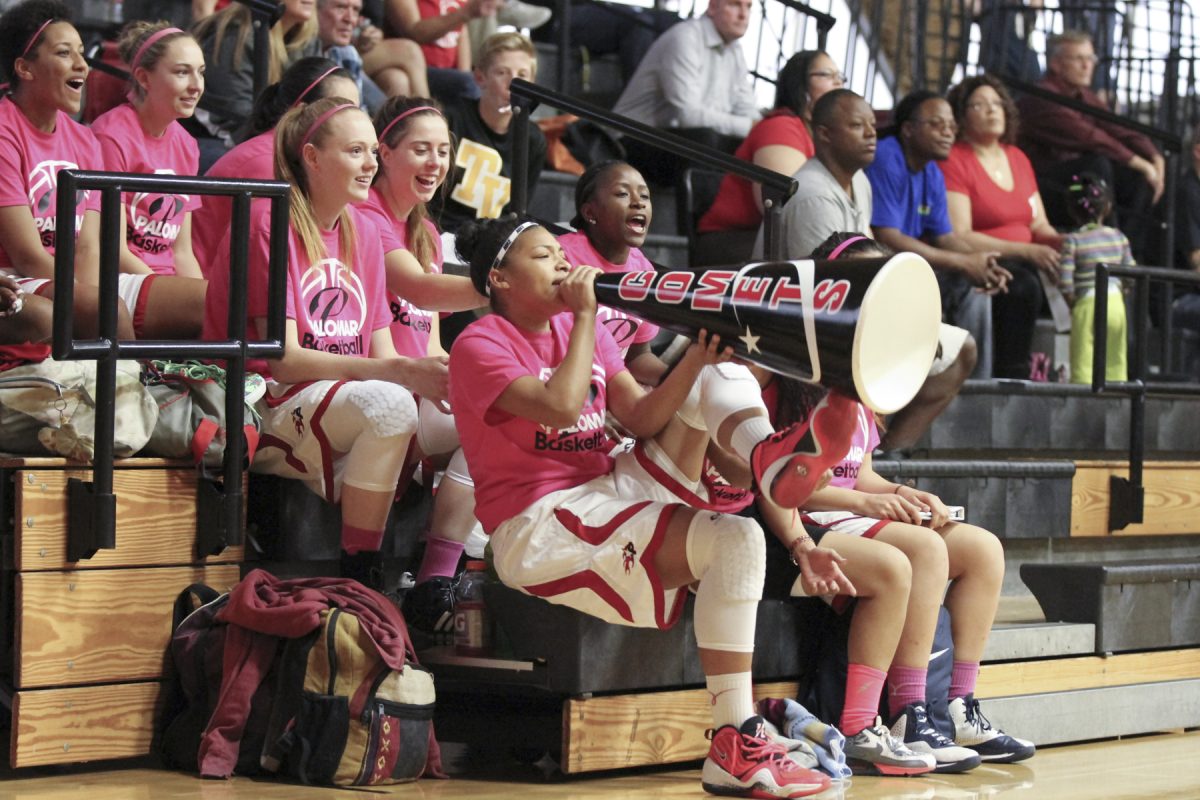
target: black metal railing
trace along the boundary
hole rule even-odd
[[[1101,264],[1097,266],[1094,302],[1092,389],[1095,393],[1122,394],[1130,398],[1129,478],[1110,476],[1110,493],[1109,530],[1118,530],[1144,520],[1145,493],[1143,478],[1145,455],[1145,408],[1147,395],[1200,395],[1200,383],[1173,383],[1148,381],[1148,330],[1150,326],[1150,283],[1155,282],[1189,285],[1200,289],[1200,275],[1179,270],[1147,267],[1125,267]],[[1110,277],[1131,279],[1134,283],[1132,316],[1128,326],[1132,333],[1132,345],[1128,360],[1128,380],[1121,382],[1111,382],[1106,379],[1109,285]]]
[[[783,205],[795,190],[796,184],[792,178],[664,131],[575,99],[556,91],[516,78],[509,87],[514,114],[513,125],[512,207],[517,213],[524,214],[528,207],[528,174],[530,113],[542,102],[684,158],[706,167],[739,176],[761,185],[764,207],[764,253],[769,260],[782,259],[782,243],[778,235],[778,221]]]
[[[91,482],[71,478],[68,488],[68,561],[90,558],[97,550],[115,548],[115,496],[112,488],[116,363],[119,358],[149,359],[212,358],[227,361],[226,428],[228,433],[220,481],[199,480],[197,503],[197,554],[202,557],[220,552],[225,546],[241,544],[243,509],[242,473],[246,450],[243,442],[245,359],[279,357],[283,353],[287,251],[288,183],[269,181],[113,173],[65,169],[58,173],[56,219],[75,220],[80,190],[100,191],[99,328],[98,339],[76,340],[74,322],[74,265],[76,246],[72,224],[63,224],[56,242],[53,326],[53,357],[62,360],[95,360],[97,364],[95,449]],[[122,193],[138,191],[167,194],[230,195],[233,200],[230,240],[230,288],[226,341],[119,341],[117,335],[117,313]],[[246,282],[251,199],[257,197],[271,199],[267,329],[265,340],[247,340]]]

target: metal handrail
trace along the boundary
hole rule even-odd
[[[68,489],[68,561],[90,559],[99,549],[115,549],[115,496],[112,489],[116,364],[118,358],[219,358],[227,361],[227,390],[225,406],[227,437],[220,483],[203,478],[198,482],[197,525],[197,555],[205,557],[242,542],[243,493],[242,476],[245,447],[243,443],[245,359],[281,357],[284,345],[289,185],[285,182],[162,175],[144,175],[63,169],[57,176],[56,218],[62,222],[75,220],[80,189],[101,192],[99,274],[99,328],[97,340],[76,340],[74,324],[74,264],[76,249],[73,221],[59,229],[70,233],[56,237],[52,356],[60,360],[93,360],[97,362],[95,449],[91,483],[71,478]],[[168,194],[227,195],[233,198],[230,240],[230,290],[226,342],[117,340],[117,290],[121,233],[121,193],[135,191]],[[248,342],[246,290],[251,197],[270,198],[270,219],[267,338]]]
[[[1145,488],[1142,481],[1145,456],[1145,408],[1147,394],[1200,394],[1200,384],[1163,384],[1147,382],[1147,338],[1145,332],[1149,325],[1149,285],[1151,281],[1186,284],[1200,289],[1200,274],[1177,270],[1149,267],[1126,267],[1115,265],[1099,264],[1096,268],[1094,307],[1092,389],[1094,393],[1122,394],[1129,397],[1131,402],[1130,419],[1129,478],[1110,476],[1110,493],[1109,530],[1117,530],[1144,520]],[[1128,359],[1130,367],[1127,381],[1119,382],[1108,381],[1106,377],[1107,344],[1108,289],[1110,276],[1129,278],[1135,282],[1134,312],[1130,327],[1134,334],[1132,358]]]
[[[653,146],[682,156],[704,166],[742,177],[761,185],[764,205],[764,251],[769,259],[782,259],[782,242],[778,241],[778,217],[783,205],[795,190],[796,184],[792,178],[659,129],[644,124],[568,96],[560,92],[519,79],[514,79],[509,87],[513,110],[513,132],[512,207],[520,214],[528,209],[528,143],[530,115],[539,103],[543,102]]]

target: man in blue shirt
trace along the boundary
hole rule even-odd
[[[896,107],[892,127],[894,135],[880,140],[874,162],[865,169],[873,191],[872,227],[876,239],[899,251],[912,251],[924,257],[936,271],[942,293],[943,311],[946,322],[967,329],[977,341],[979,355],[973,378],[992,378],[994,363],[1004,377],[1028,377],[1029,343],[1041,296],[1035,277],[1019,273],[1017,278],[998,262],[998,252],[978,252],[953,232],[948,216],[944,178],[935,161],[947,159],[955,139],[956,126],[950,105],[940,96],[924,90],[907,95]],[[993,338],[993,310],[997,318],[997,328],[1007,333],[998,340]],[[1007,335],[1010,329],[1022,334]]]

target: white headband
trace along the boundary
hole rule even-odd
[[[508,251],[522,233],[530,228],[538,226],[539,223],[532,221],[527,221],[520,224],[512,231],[499,248],[495,257],[489,269],[489,272],[498,268],[502,262]],[[490,297],[490,284],[485,282],[485,294]]]

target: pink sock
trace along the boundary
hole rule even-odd
[[[955,660],[953,663],[949,699],[951,700],[974,693],[980,668],[980,662],[968,662]]]
[[[880,696],[887,673],[865,665],[852,663],[848,666],[845,699],[839,726],[840,731],[847,737],[853,736],[872,725],[878,714]]]
[[[924,703],[926,699],[927,668],[920,668],[892,665],[887,676],[889,691],[889,713],[894,716],[906,706],[915,703]]]
[[[343,524],[341,536],[342,549],[352,556],[363,550],[372,551],[378,551],[381,547],[384,531],[365,529]]]
[[[419,571],[415,580],[416,584],[420,584],[434,577],[453,577],[456,573],[458,563],[464,551],[464,544],[462,543],[430,535],[427,539],[426,546]]]

